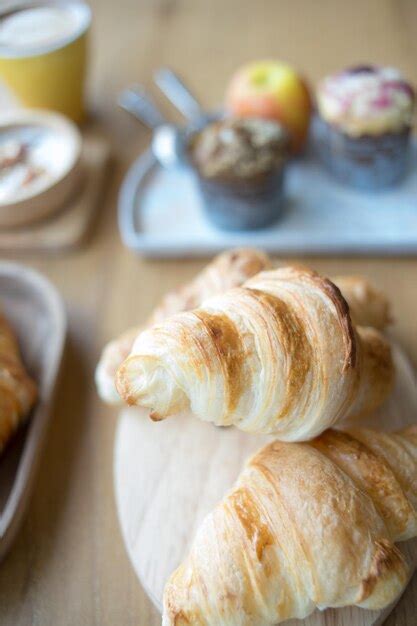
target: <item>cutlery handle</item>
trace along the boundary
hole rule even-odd
[[[118,105],[127,111],[147,126],[152,130],[162,125],[168,123],[152,99],[142,86],[136,85],[123,91],[118,98]]]
[[[198,101],[175,72],[168,68],[160,68],[154,75],[154,79],[156,84],[173,105],[182,113],[185,118],[191,121],[201,118],[204,114],[201,106]]]

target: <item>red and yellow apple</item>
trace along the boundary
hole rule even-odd
[[[312,100],[306,83],[294,69],[284,63],[277,61],[266,61],[252,62],[240,68],[233,76],[226,94],[226,106],[231,114],[241,117],[259,117],[271,119],[278,121],[288,130],[291,140],[292,153],[301,152],[307,137],[312,107]]]

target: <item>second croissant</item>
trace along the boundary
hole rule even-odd
[[[263,448],[247,463],[234,487],[205,519],[198,531],[188,556],[170,578],[165,588],[163,626],[271,626],[293,618],[304,619],[317,608],[356,606],[375,610],[384,608],[394,601],[405,588],[410,572],[407,562],[395,543],[417,536],[417,430],[415,426],[391,435],[361,428],[347,433],[329,430],[309,443],[288,444],[276,441]]]

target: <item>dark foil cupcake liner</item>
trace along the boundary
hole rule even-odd
[[[264,228],[275,222],[282,212],[284,201],[284,165],[280,169],[255,180],[229,181],[222,181],[204,178],[197,173],[197,180],[203,201],[204,210],[207,217],[215,226],[221,229],[231,231],[244,231]]]
[[[394,186],[402,180],[407,172],[410,137],[410,128],[406,128],[402,131],[397,133],[387,133],[377,136],[366,135],[355,138],[345,134],[338,129],[317,116],[313,125],[313,135],[315,147],[318,156],[328,171],[338,180],[343,183],[362,190],[376,191]]]

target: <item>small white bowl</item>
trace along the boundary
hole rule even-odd
[[[47,111],[18,109],[0,114],[0,142],[27,137],[33,142],[43,141],[42,159],[47,163],[48,176],[41,176],[28,185],[26,189],[20,188],[15,194],[0,200],[0,227],[5,228],[18,227],[48,217],[63,207],[66,201],[79,190],[82,183],[82,168],[81,164],[82,136],[76,125],[62,115]]]

